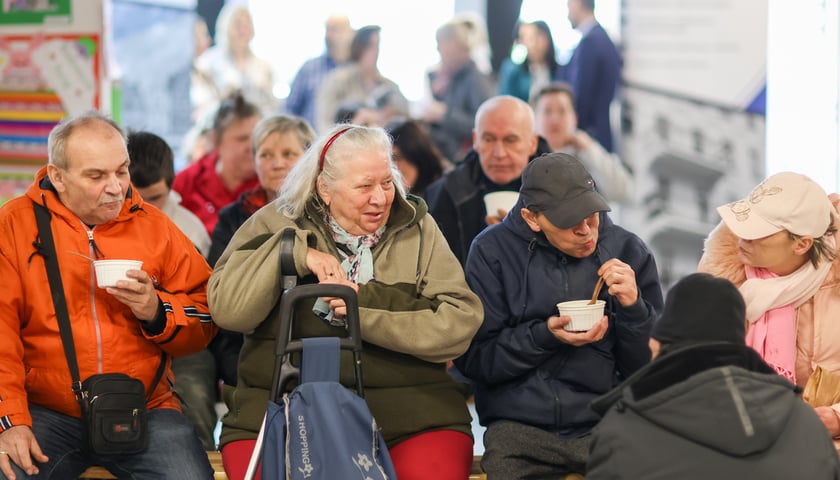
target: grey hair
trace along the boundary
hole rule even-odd
[[[310,125],[303,118],[290,115],[275,115],[261,119],[255,126],[252,135],[252,150],[255,154],[258,148],[271,134],[276,133],[282,134],[289,133],[293,133],[304,149],[308,148],[315,138],[315,133]]]
[[[48,163],[63,169],[68,168],[68,160],[66,150],[67,144],[70,137],[77,128],[87,126],[93,123],[100,122],[110,126],[119,134],[125,144],[126,142],[126,135],[118,124],[108,116],[96,110],[90,110],[73,117],[67,117],[54,127],[51,131],[48,138]]]
[[[479,125],[481,120],[488,112],[507,104],[515,104],[518,110],[525,112],[530,122],[530,133],[536,133],[536,124],[534,111],[529,104],[516,97],[508,95],[497,95],[485,100],[476,111],[474,127],[475,131],[479,131]]]
[[[405,191],[400,173],[392,159],[392,141],[387,132],[379,127],[368,127],[343,124],[338,124],[325,134],[318,138],[306,151],[290,172],[280,189],[276,200],[279,210],[292,220],[302,216],[307,202],[314,198],[320,205],[321,201],[316,188],[317,182],[320,178],[328,189],[332,187],[340,180],[341,165],[354,159],[360,151],[381,151],[388,156],[391,170],[394,177],[394,185],[399,195],[405,198]],[[346,131],[333,140],[325,155],[323,170],[319,168],[320,158],[326,144],[334,136],[346,128]]]

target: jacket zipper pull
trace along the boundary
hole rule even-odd
[[[97,259],[103,256],[101,251],[96,244],[93,235],[93,230],[91,229],[86,231],[89,241],[89,245],[91,257]]]

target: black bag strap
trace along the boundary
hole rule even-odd
[[[46,207],[33,201],[41,248],[41,253],[44,260],[57,318],[64,351],[71,374],[72,384],[72,389],[77,400],[81,404],[83,409],[86,393],[82,391],[82,385],[76,357],[76,352],[73,339],[71,325],[67,308],[65,293],[60,273],[55,246],[50,225],[51,215]],[[162,351],[160,364],[147,394],[147,400],[150,399],[152,393],[165,372],[166,360],[166,353]]]

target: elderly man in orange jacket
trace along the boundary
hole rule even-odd
[[[179,400],[172,393],[168,358],[193,353],[205,347],[216,332],[207,307],[206,286],[211,270],[194,246],[162,212],[144,202],[131,186],[125,137],[117,125],[102,114],[91,112],[64,120],[49,135],[49,164],[40,170],[27,192],[0,207],[0,277],[3,283],[0,308],[0,478],[28,478],[49,472],[50,478],[76,478],[89,466],[98,463],[120,477],[211,479],[212,469],[191,424],[180,412]],[[36,222],[35,205],[46,207],[73,337],[80,379],[103,373],[121,372],[141,381],[146,394],[147,447],[138,453],[105,455],[84,447],[84,427],[58,325],[57,316],[47,272],[48,245]],[[141,269],[127,270],[126,278],[107,288],[98,288],[93,259],[131,259],[143,261]]]

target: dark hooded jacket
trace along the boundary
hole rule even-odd
[[[777,479],[804,479],[815,480],[840,478],[837,455],[827,431],[813,410],[799,398],[799,388],[776,374],[750,347],[728,343],[689,345],[661,356],[607,395],[593,402],[594,409],[605,416],[595,429],[586,480],[623,479]]]
[[[472,241],[487,225],[485,219],[487,214],[483,198],[485,194],[497,191],[519,191],[521,184],[521,177],[506,185],[496,185],[484,173],[481,167],[478,152],[471,150],[457,168],[436,181],[427,188],[424,197],[429,207],[429,212],[438,224],[451,249],[463,267]],[[551,153],[550,145],[540,136],[536,152],[528,161],[546,153]]]
[[[662,309],[663,300],[653,254],[637,236],[612,223],[606,213],[601,213],[598,244],[595,253],[585,258],[570,257],[549,244],[544,234],[533,232],[521,217],[521,199],[503,221],[484,230],[474,241],[466,265],[467,282],[481,299],[485,310],[484,321],[466,353],[454,362],[461,372],[474,381],[476,408],[483,426],[498,420],[509,420],[542,428],[564,438],[574,438],[587,434],[599,419],[588,405],[649,361],[648,339],[653,322]],[[599,298],[606,301],[605,313],[609,318],[609,327],[603,339],[578,348],[561,342],[547,328],[547,318],[558,314],[556,303],[563,301],[589,298],[598,279],[597,269],[610,258],[618,258],[635,271],[640,301],[625,308],[603,288]]]

